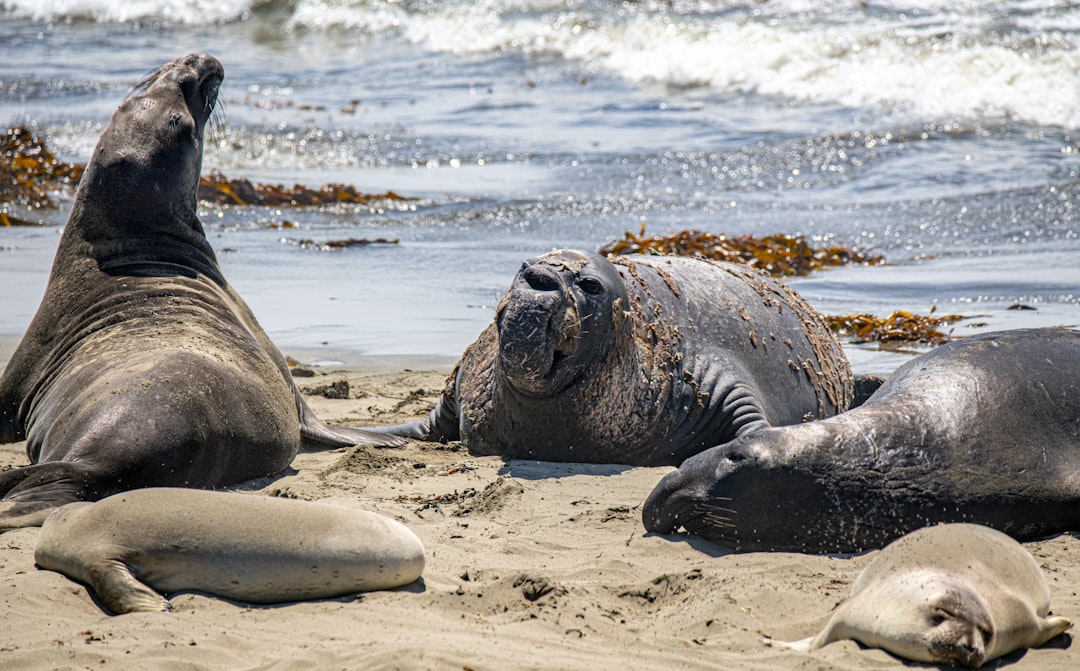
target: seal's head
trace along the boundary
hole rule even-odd
[[[907,659],[933,663],[976,668],[982,665],[993,646],[995,630],[989,609],[977,592],[964,582],[932,568],[918,569],[898,572],[880,579],[880,583],[867,588],[867,595],[853,595],[853,599],[865,599],[874,614],[866,613],[860,626],[866,629],[853,637],[867,645],[882,648]]]
[[[979,668],[986,659],[987,651],[993,648],[994,626],[986,605],[974,591],[964,586],[943,585],[938,586],[936,593],[929,599],[921,604],[919,614],[926,624],[928,649],[933,662],[973,668]]]
[[[220,62],[206,54],[192,54],[163,65],[143,80],[117,109],[97,145],[81,182],[73,211],[72,221],[86,227],[85,236],[92,240],[148,232],[163,232],[180,222],[201,232],[196,213],[196,195],[201,169],[204,129],[213,111],[224,74]]]
[[[679,528],[722,545],[744,551],[787,549],[797,548],[811,553],[822,550],[810,544],[813,530],[803,526],[819,523],[814,506],[823,506],[822,495],[813,478],[800,471],[797,460],[789,459],[790,426],[758,430],[690,457],[658,483],[643,505],[642,517],[645,528],[651,532],[667,534],[679,532]],[[773,547],[757,537],[756,530],[774,530],[778,525],[783,525],[789,546],[782,548]],[[785,491],[786,497],[775,496],[778,491]]]
[[[697,454],[684,461],[677,470],[668,474],[658,483],[645,502],[642,513],[644,526],[650,532],[670,534],[682,528],[692,533],[705,531],[713,527],[721,529],[731,526],[724,521],[736,513],[738,504],[732,485],[743,469],[752,470],[764,455],[758,445],[757,437],[768,429]],[[711,539],[716,540],[714,533]]]
[[[503,379],[519,393],[536,397],[551,396],[573,385],[590,367],[603,359],[629,324],[627,317],[628,297],[621,275],[611,263],[600,255],[563,250],[524,263],[499,307],[495,320],[499,341],[498,366]]]

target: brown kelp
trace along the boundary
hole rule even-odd
[[[952,338],[951,333],[944,333],[939,329],[967,318],[961,315],[948,315],[932,316],[936,309],[936,305],[929,315],[920,315],[898,309],[884,318],[864,313],[824,317],[829,327],[841,337],[845,337],[854,343],[883,342],[909,342],[936,345],[944,344]]]
[[[885,262],[882,257],[867,255],[842,245],[818,248],[812,247],[803,236],[780,234],[758,237],[749,234],[731,237],[723,233],[718,234],[694,230],[685,230],[661,236],[646,236],[643,224],[639,234],[627,231],[623,239],[601,246],[600,253],[608,256],[645,253],[692,256],[698,256],[723,261],[743,263],[756,267],[774,276],[802,276],[827,267],[855,264],[874,265]]]
[[[51,191],[75,185],[81,177],[84,166],[62,162],[46,146],[44,140],[25,127],[14,127],[0,133],[0,205],[11,204],[21,207],[55,207],[56,203],[50,194]],[[5,218],[4,225],[17,225],[22,221],[8,214]]]
[[[364,194],[351,185],[332,184],[316,189],[297,184],[291,187],[280,185],[254,184],[247,179],[229,179],[217,172],[201,177],[198,197],[201,201],[226,205],[303,206],[314,206],[334,204],[365,204],[379,200],[394,200],[398,201],[415,200],[390,191],[379,194]]]

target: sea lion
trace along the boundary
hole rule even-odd
[[[1062,327],[984,333],[954,341],[905,363],[863,405],[831,418],[794,426],[765,429],[694,456],[662,479],[643,505],[643,522],[649,531],[672,534],[679,528],[736,549],[817,552],[851,552],[878,547],[914,529],[937,522],[971,522],[991,526],[1022,540],[1080,528],[1080,333]]]
[[[120,493],[95,502],[70,503],[52,512],[44,523],[35,548],[35,562],[42,568],[57,571],[92,588],[102,604],[113,613],[170,610],[172,605],[160,595],[197,590],[241,602],[265,604],[326,598],[364,591],[388,589],[408,584],[420,578],[425,562],[423,545],[411,530],[393,519],[374,512],[321,503],[228,492],[173,488],[147,488]]]
[[[211,55],[191,54],[158,68],[123,101],[102,135],[81,180],[40,307],[0,378],[0,443],[26,439],[30,466],[0,474],[0,530],[41,524],[52,507],[144,486],[216,487],[276,473],[287,467],[304,441],[306,445],[398,444],[402,441],[357,430],[328,427],[315,417],[294,385],[286,363],[238,294],[226,283],[197,215],[196,194],[201,167],[204,127],[214,107],[224,68]]]
[[[1038,647],[1070,628],[1072,623],[1064,617],[1049,617],[1050,593],[1047,582],[1032,556],[1017,542],[1003,533],[983,526],[968,524],[945,524],[919,529],[889,544],[870,562],[853,583],[850,595],[836,610],[818,635],[793,643],[771,642],[780,646],[801,650],[814,650],[837,640],[851,639],[913,661],[976,667],[1020,648]]]
[[[472,454],[553,461],[655,465],[676,464],[701,450],[767,426],[791,424],[835,414],[850,405],[855,384],[846,358],[818,313],[794,291],[760,271],[742,265],[685,257],[643,256],[604,257],[594,253],[560,250],[525,262],[496,311],[494,321],[464,353],[428,419],[378,430],[425,440],[461,440]]]

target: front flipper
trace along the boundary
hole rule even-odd
[[[87,568],[87,582],[103,605],[114,614],[121,614],[135,612],[155,612],[170,611],[173,607],[164,597],[134,577],[129,568],[124,562],[114,559],[107,559]],[[39,561],[39,565],[49,568]]]
[[[854,376],[855,389],[852,401],[848,409],[854,408],[861,405],[872,396],[881,385],[885,383],[885,379],[879,376],[864,374]]]

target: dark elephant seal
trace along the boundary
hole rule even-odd
[[[1030,553],[1008,535],[983,526],[967,524],[946,524],[919,529],[887,545],[854,581],[849,598],[836,609],[821,633],[798,642],[772,644],[799,650],[814,650],[837,640],[851,639],[913,661],[963,666],[974,668],[1017,649],[1038,647],[1070,628],[1072,623],[1064,617],[1049,617],[1050,593],[1045,577]]]
[[[525,262],[497,309],[494,321],[465,352],[428,420],[381,429],[402,436],[436,440],[461,440],[473,454],[555,461],[652,465],[675,464],[701,450],[767,426],[790,424],[831,415],[848,407],[855,387],[847,360],[820,316],[795,292],[765,274],[745,266],[686,257],[630,256],[608,259],[592,253],[563,250]]]
[[[1080,527],[1080,332],[1059,328],[991,332],[954,341],[904,364],[862,405],[835,417],[795,426],[766,429],[694,456],[662,479],[643,505],[643,521],[649,532],[670,533],[680,529],[736,549],[819,552],[849,552],[878,547],[914,529],[938,522],[969,522],[987,525],[1024,540]]]
[[[397,521],[373,512],[314,502],[235,493],[173,488],[146,488],[117,494],[98,501],[68,504],[52,512],[43,525],[35,550],[35,562],[42,568],[57,571],[91,587],[103,605],[114,613],[169,610],[172,606],[160,595],[185,591],[199,591],[242,602],[266,604],[326,598],[366,591],[392,589],[418,580],[425,565],[424,548],[413,532]]]
[[[215,487],[276,473],[288,466],[303,442],[312,445],[388,444],[385,436],[327,426],[315,417],[295,388],[285,362],[238,294],[226,283],[196,213],[204,127],[213,109],[224,70],[218,61],[208,55],[189,55],[160,67],[122,103],[100,139],[79,186],[40,308],[0,378],[0,443],[26,439],[31,466],[0,474],[0,529],[41,524],[51,508],[76,500],[93,500],[120,491],[145,486]]]

